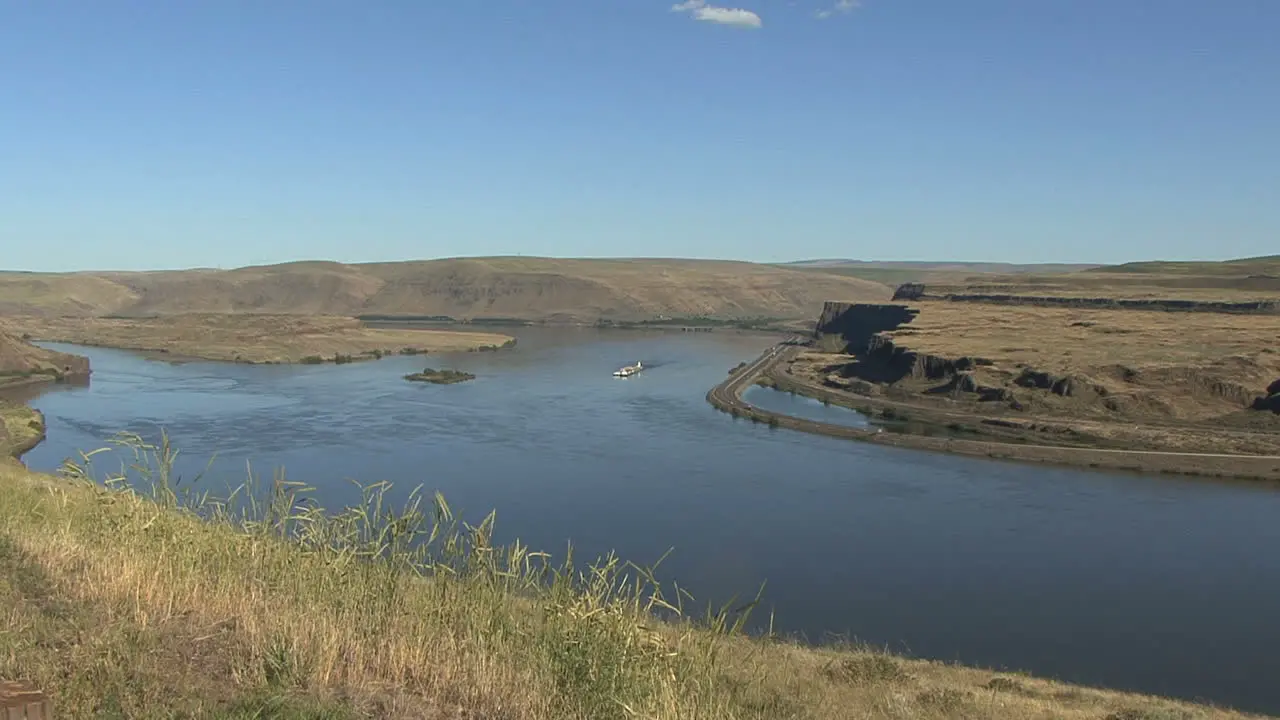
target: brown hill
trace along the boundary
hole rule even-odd
[[[890,298],[890,287],[866,280],[743,262],[657,259],[577,260],[538,258],[478,258],[349,265],[327,262],[303,262],[225,270],[75,273],[61,274],[0,273],[0,313],[19,315],[132,316],[194,312],[356,315],[365,314],[443,316],[465,319],[501,317],[542,320],[648,319],[659,315],[688,316],[804,318],[816,315],[825,300],[872,301]]]

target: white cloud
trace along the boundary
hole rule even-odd
[[[671,11],[676,12],[687,12],[696,20],[742,28],[757,29],[761,28],[763,24],[760,16],[754,12],[742,9],[721,7],[709,5],[707,0],[685,0],[672,6]]]
[[[826,19],[838,14],[848,14],[860,6],[860,0],[836,0],[835,4],[829,8],[817,11],[815,14],[818,19]]]

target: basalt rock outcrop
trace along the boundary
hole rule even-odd
[[[919,311],[903,305],[826,302],[815,329],[815,345],[826,352],[838,352],[857,354],[864,352],[877,334],[894,330],[912,321]]]
[[[973,357],[950,358],[916,351],[897,345],[892,338],[884,334],[877,334],[870,338],[863,352],[859,354],[860,359],[881,369],[879,382],[896,382],[908,377],[934,380],[947,378],[992,364],[989,359]]]
[[[1059,376],[1029,368],[1024,368],[1020,374],[1013,382],[1018,386],[1049,391],[1056,395],[1063,397],[1071,397],[1079,395],[1083,392],[1090,391],[1095,394],[1105,396],[1108,392],[1103,386],[1090,383],[1087,379],[1072,375]]]
[[[1256,398],[1252,406],[1253,410],[1269,411],[1280,415],[1280,392],[1266,397],[1260,397]]]
[[[908,301],[926,299],[926,286],[921,283],[904,283],[897,288],[892,298],[895,302],[904,300]]]
[[[1254,410],[1267,411],[1280,414],[1280,379],[1278,379],[1269,385],[1266,390],[1266,395],[1257,397],[1251,406]]]
[[[1007,388],[996,386],[983,385],[972,372],[962,371],[956,374],[945,384],[926,391],[931,394],[946,394],[953,398],[959,398],[967,394],[976,395],[979,400],[985,402],[1005,402],[1014,400],[1014,394]]]

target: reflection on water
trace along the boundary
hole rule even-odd
[[[870,422],[866,416],[856,411],[835,405],[825,404],[819,400],[767,387],[752,386],[743,393],[743,399],[750,404],[768,411],[830,424],[852,427],[870,427]]]
[[[0,387],[0,399],[9,402],[23,404],[30,403],[37,398],[60,392],[89,389],[91,378],[87,377],[78,377],[61,382],[50,382],[28,383],[14,386]]]
[[[50,421],[49,441],[25,457],[31,466],[50,470],[78,449],[96,447],[115,430],[170,431],[191,476],[215,453],[214,474],[239,484],[247,460],[265,476],[276,466],[315,486],[328,506],[352,501],[356,491],[346,480],[393,480],[402,494],[419,483],[441,491],[470,518],[497,509],[500,540],[516,537],[555,553],[571,540],[582,554],[612,550],[641,563],[676,548],[664,568],[701,598],[720,601],[768,581],[766,596],[782,629],[817,639],[833,632],[929,657],[1025,670],[1081,681],[1280,712],[1271,658],[1280,639],[1280,522],[1280,492],[1261,486],[1097,473],[992,462],[889,448],[769,428],[716,412],[703,398],[733,365],[756,356],[771,339],[723,333],[672,334],[584,329],[519,328],[516,351],[386,359],[343,366],[170,365],[111,350],[85,349],[96,370],[89,388],[51,387],[34,401]],[[750,400],[796,414],[832,412],[855,423],[857,414],[753,388]],[[407,383],[400,376],[425,366],[458,368],[478,375],[472,382],[443,386]],[[630,379],[613,378],[612,370],[640,359],[651,369]]]

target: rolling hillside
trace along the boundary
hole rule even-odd
[[[1034,274],[1057,275],[1089,270],[1098,266],[1083,264],[1018,264],[990,262],[865,261],[838,259],[818,259],[781,264],[785,268],[860,278],[889,285],[896,285],[909,282],[962,282],[968,279],[999,275],[1017,276]]]
[[[1280,275],[1280,255],[1273,255],[1217,262],[1213,261],[1156,261],[1136,262],[1098,268],[1095,272],[1106,273],[1174,275],[1203,275],[1249,277]]]
[[[350,265],[328,262],[301,262],[227,270],[45,274],[0,272],[0,313],[13,315],[140,316],[194,312],[357,315],[442,315],[462,319],[502,317],[541,320],[649,319],[659,315],[688,316],[805,318],[816,314],[825,300],[878,301],[891,297],[890,287],[863,279],[741,262],[655,259],[571,260],[537,258],[479,258]]]

